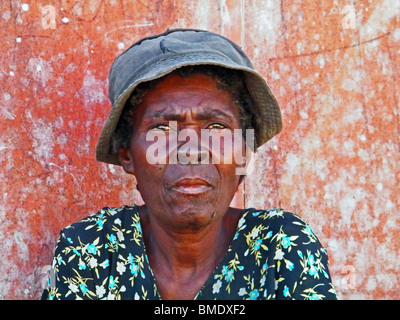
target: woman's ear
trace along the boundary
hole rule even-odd
[[[130,149],[124,148],[120,148],[118,154],[119,161],[125,172],[129,174],[134,174],[133,157],[131,152]]]

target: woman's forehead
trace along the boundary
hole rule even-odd
[[[198,74],[182,77],[176,74],[172,74],[165,77],[146,93],[141,102],[136,106],[134,115],[141,117],[167,118],[176,117],[189,111],[197,113],[199,118],[222,117],[239,117],[238,106],[234,102],[230,93],[217,87],[215,80],[210,76]]]

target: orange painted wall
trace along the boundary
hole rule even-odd
[[[245,193],[241,189],[234,201],[237,206],[281,207],[299,214],[310,223],[329,253],[334,284],[340,299],[400,299],[400,199],[400,119],[400,2],[396,0],[340,0],[336,1],[286,0],[157,0],[91,0],[6,0],[0,2],[0,232],[2,239],[0,247],[0,299],[39,299],[46,268],[50,264],[56,239],[61,228],[106,206],[118,206],[140,200],[132,178],[127,177],[119,167],[97,163],[93,157],[96,140],[110,108],[107,96],[107,74],[113,59],[133,42],[143,36],[174,27],[194,27],[222,33],[241,45],[270,84],[282,107],[284,131],[258,151],[255,172],[245,180]]]

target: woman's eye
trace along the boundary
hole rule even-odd
[[[226,127],[225,125],[218,123],[214,123],[208,126],[209,129],[219,129],[217,130],[225,129]]]
[[[158,125],[154,125],[152,128],[152,130],[168,131],[170,130],[170,129],[169,125],[165,124],[156,124]]]

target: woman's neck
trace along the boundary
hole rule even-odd
[[[150,264],[157,282],[158,287],[160,292],[163,291],[163,299],[171,293],[176,291],[176,286],[182,293],[182,286],[192,295],[197,293],[221,261],[227,251],[235,233],[241,210],[232,208],[229,208],[227,212],[221,219],[213,221],[210,225],[199,230],[173,230],[160,223],[149,214],[142,214],[141,218],[146,249]],[[163,284],[169,284],[163,288]]]
[[[224,227],[222,221],[214,221],[213,224],[201,230],[191,231],[178,231],[166,229],[156,223],[151,223],[151,228],[148,239],[148,245],[154,254],[156,254],[158,259],[164,260],[169,266],[170,270],[175,268],[184,269],[192,269],[210,263],[215,263],[223,253],[226,246],[229,245],[227,231]]]

